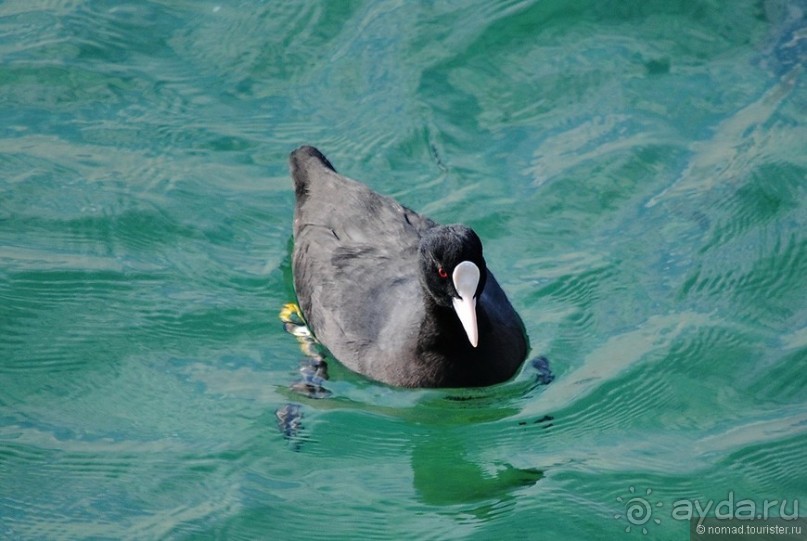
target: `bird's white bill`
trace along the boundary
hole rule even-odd
[[[476,309],[476,300],[475,295],[480,276],[480,270],[475,264],[469,261],[463,261],[456,266],[452,275],[452,279],[459,298],[453,298],[453,306],[461,322],[470,342],[473,347],[477,347],[478,341],[478,331]]]

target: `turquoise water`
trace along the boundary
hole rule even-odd
[[[765,1],[311,2],[94,2],[46,0],[0,4],[0,539],[687,539],[690,524],[672,515],[681,502],[772,501],[807,504],[807,27],[807,2]],[[533,385],[537,373],[527,365],[513,382],[481,391],[400,390],[369,382],[330,362],[332,397],[315,401],[293,393],[302,354],[277,317],[283,304],[294,300],[289,264],[293,197],[286,162],[289,151],[304,142],[320,147],[339,170],[442,222],[467,222],[482,236],[489,263],[525,321],[534,356],[547,355],[556,378],[549,386]],[[289,440],[279,431],[274,412],[290,403],[300,405],[302,427]],[[637,503],[650,506],[644,517],[633,514]]]

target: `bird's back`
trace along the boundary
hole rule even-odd
[[[420,298],[417,259],[420,234],[435,224],[411,210],[355,181],[338,174],[323,155],[311,147],[303,147],[292,153],[291,164],[296,196],[294,235],[293,273],[298,300],[309,325],[317,337],[342,362],[353,370],[368,373],[366,363],[382,364],[386,361],[377,357],[410,345],[403,342],[416,341],[418,321],[424,307],[413,301]],[[399,330],[393,336],[388,329]]]

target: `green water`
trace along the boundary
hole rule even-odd
[[[689,524],[672,516],[675,503],[735,500],[807,502],[807,22],[805,1],[756,1],[312,2],[95,2],[43,0],[0,4],[0,539],[688,539]],[[400,390],[369,382],[330,361],[332,398],[312,401],[288,390],[299,378],[301,351],[276,317],[283,304],[294,299],[289,266],[293,196],[286,163],[288,152],[303,142],[320,147],[339,170],[443,222],[465,222],[482,236],[489,264],[526,323],[534,355],[547,355],[557,379],[547,386],[533,385],[536,371],[527,367],[507,385],[475,391]],[[274,412],[292,402],[303,413],[301,431],[289,441],[278,429]],[[628,518],[630,499],[649,504],[650,516]]]

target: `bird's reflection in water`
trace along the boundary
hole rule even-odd
[[[509,502],[514,502],[519,489],[531,486],[538,482],[543,476],[543,470],[530,468],[522,469],[507,463],[487,463],[474,460],[463,446],[462,438],[455,438],[451,432],[430,431],[419,439],[413,449],[411,462],[414,475],[414,488],[420,500],[425,504],[438,506],[471,505],[473,514],[480,518],[499,510]]]

